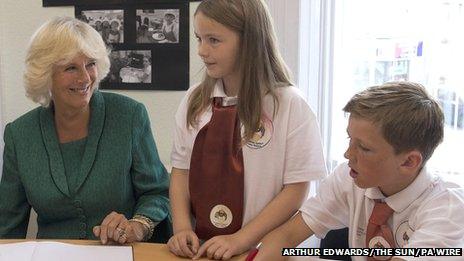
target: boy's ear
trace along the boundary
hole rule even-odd
[[[422,154],[418,151],[417,150],[413,150],[413,151],[408,152],[404,155],[402,165],[401,163],[401,167],[407,168],[409,170],[414,170],[414,171],[419,168],[422,164],[423,158],[422,159]]]

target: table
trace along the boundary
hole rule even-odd
[[[187,259],[178,257],[170,253],[168,249],[167,245],[163,244],[145,243],[134,243],[130,244],[133,247],[134,261],[149,261],[158,260],[162,261],[189,260]],[[15,243],[29,241],[54,241],[73,244],[84,245],[100,245],[100,241],[94,240],[34,240],[30,240],[0,239],[0,244],[9,243]],[[233,261],[243,261],[246,257],[246,253],[231,259]],[[202,260],[207,260],[209,259],[203,258]]]

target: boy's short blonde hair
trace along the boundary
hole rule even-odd
[[[444,133],[444,115],[438,103],[432,98],[421,84],[403,81],[401,82],[389,82],[379,86],[373,86],[353,96],[343,109],[346,112],[356,117],[368,120],[379,125],[386,140],[394,149],[396,154],[417,149],[423,156],[423,166],[431,156],[436,147],[442,142]]]
[[[96,60],[97,72],[97,78],[94,86],[98,87],[99,82],[109,73],[110,64],[108,56],[109,51],[106,47],[100,34],[88,24],[71,17],[57,17],[43,24],[33,35],[26,55],[25,66],[24,81],[26,92],[26,96],[45,107],[49,105],[51,98],[50,88],[51,88],[54,66],[65,64],[80,54]]]

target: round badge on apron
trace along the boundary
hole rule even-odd
[[[233,216],[231,211],[227,206],[223,205],[217,205],[211,210],[210,215],[210,220],[213,225],[218,228],[223,228],[228,227],[231,223],[233,219]]]
[[[387,240],[386,240],[381,236],[374,236],[369,242],[369,248],[391,248],[391,247]],[[376,260],[388,260],[392,257],[390,256],[374,256],[372,257]]]

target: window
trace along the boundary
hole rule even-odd
[[[408,80],[422,83],[441,104],[445,114],[445,141],[437,148],[427,167],[446,176],[464,185],[464,165],[460,156],[461,148],[464,143],[464,74],[462,70],[464,66],[464,0],[433,0],[429,1],[413,0],[353,0],[339,1],[333,0],[334,8],[328,14],[327,21],[334,23],[325,34],[331,36],[323,43],[331,48],[330,55],[325,60],[332,69],[330,76],[322,85],[326,84],[328,88],[324,93],[329,101],[329,106],[319,106],[327,121],[321,116],[323,126],[328,126],[325,135],[327,150],[328,164],[330,168],[344,161],[343,154],[347,146],[346,131],[347,119],[341,109],[353,94],[367,87],[389,81]]]
[[[319,118],[329,170],[345,160],[343,154],[347,146],[346,129],[347,119],[342,111],[343,107],[353,94],[367,87],[389,81],[408,80],[422,83],[440,103],[445,114],[445,138],[428,163],[428,168],[464,185],[464,164],[461,164],[460,145],[464,143],[464,74],[462,70],[464,63],[464,0],[434,0],[428,1],[412,0],[300,0],[300,41],[299,84]]]

